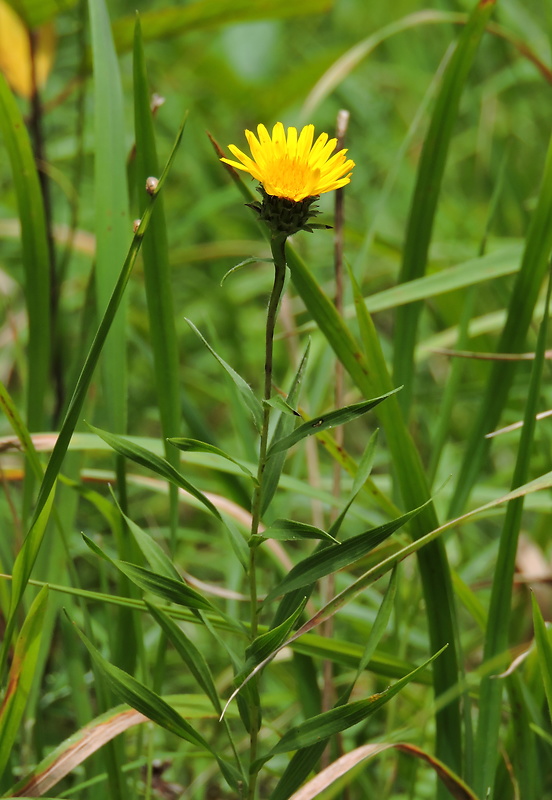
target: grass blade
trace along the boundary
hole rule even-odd
[[[522,352],[552,248],[552,141],[551,137],[546,158],[541,188],[527,235],[521,266],[513,286],[506,321],[497,348],[497,352],[508,353]],[[457,477],[457,482],[449,513],[452,517],[461,513],[479,474],[489,442],[484,436],[496,427],[507,399],[517,366],[516,362],[499,361],[493,363],[481,404],[467,442],[463,461]]]
[[[495,0],[479,0],[461,34],[452,57],[446,68],[422,151],[415,188],[411,204],[403,253],[403,260],[399,279],[401,283],[421,277],[425,271],[435,215],[449,147],[458,112],[461,95],[487,22],[494,8]],[[413,389],[413,357],[416,340],[417,325],[421,307],[418,303],[399,309],[396,315],[393,376],[396,381],[405,385],[405,393],[398,399],[404,411],[408,410]]]
[[[30,140],[19,108],[3,74],[0,71],[0,128],[9,157],[17,199],[21,228],[22,257],[25,274],[27,316],[29,328],[28,353],[27,426],[30,431],[39,430],[45,425],[44,402],[47,391],[51,352],[50,332],[51,328],[50,311],[50,259],[43,199]]]
[[[9,674],[7,688],[3,698],[0,710],[0,776],[3,774],[10,757],[15,740],[19,733],[25,708],[35,674],[35,669],[38,659],[48,592],[48,587],[44,586],[35,599],[27,615],[16,643]]]
[[[524,498],[523,496],[511,500],[508,504],[501,536],[492,587],[490,605],[485,638],[484,661],[490,660],[507,649],[511,609],[513,580]],[[482,796],[491,798],[493,793],[492,784],[496,767],[502,691],[502,682],[488,675],[482,680],[480,688],[480,712],[475,744],[474,790]],[[532,368],[524,420],[512,483],[513,491],[524,482],[528,473],[540,391],[548,324],[548,310],[546,310],[540,328],[534,362]],[[546,309],[550,301],[552,289],[552,271],[548,286]]]

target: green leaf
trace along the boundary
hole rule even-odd
[[[217,609],[195,590],[190,587],[180,578],[168,577],[144,568],[115,559],[110,558],[99,546],[83,533],[83,539],[89,548],[97,555],[107,561],[115,567],[143,590],[160,596],[169,601],[188,608],[213,611]]]
[[[501,535],[492,586],[490,604],[485,635],[484,662],[490,661],[508,648],[514,573],[524,500],[524,495],[513,499],[508,503]],[[501,712],[502,686],[500,681],[488,675],[480,683],[480,711],[475,743],[474,786],[476,793],[485,796],[494,778],[496,768]],[[548,325],[548,309],[552,293],[552,271],[549,276],[545,313],[540,327],[534,361],[532,365],[523,423],[512,483],[512,491],[526,482],[530,467],[533,440],[539,403]]]
[[[345,730],[365,719],[384,705],[397,694],[421,672],[427,668],[446,648],[443,648],[406,676],[382,692],[374,695],[369,698],[337,707],[314,717],[290,729],[260,762],[264,763],[275,755],[293,750],[299,750],[326,740],[335,734]]]
[[[269,592],[264,602],[267,603],[279,596],[313,583],[320,578],[344,568],[350,565],[364,556],[419,513],[423,507],[419,507],[396,519],[369,530],[349,539],[342,543],[329,546],[304,559],[291,570],[283,580],[273,589]]]
[[[161,196],[151,221],[149,234],[142,245],[142,253],[150,337],[154,362],[155,379],[161,426],[165,440],[181,430],[181,409],[179,379],[179,357],[175,321],[175,314],[169,260],[169,248],[163,201]],[[135,174],[140,217],[148,206],[149,196],[145,189],[147,177],[159,175],[159,168],[150,100],[151,96],[143,51],[140,19],[137,15],[135,26],[133,70],[134,86],[135,158]],[[170,486],[170,509],[171,543],[174,547],[178,524],[178,493],[176,487]],[[165,442],[165,454],[169,462],[177,469],[179,464],[178,454]]]
[[[351,492],[346,502],[344,507],[332,525],[329,532],[332,536],[336,537],[339,531],[349,509],[371,474],[375,453],[375,449],[379,432],[377,429],[370,438],[363,454],[355,475]]]
[[[270,538],[284,541],[288,541],[302,539],[316,539],[326,540],[334,543],[338,543],[336,539],[329,533],[312,525],[287,519],[277,519],[260,534],[264,538]]]
[[[200,734],[193,729],[180,715],[159,696],[127,673],[111,664],[107,661],[81,631],[73,624],[76,632],[87,649],[95,663],[118,698],[166,729],[194,745],[209,752],[210,747]]]
[[[461,95],[488,20],[494,8],[495,0],[480,0],[475,7],[466,25],[461,32],[454,52],[446,68],[422,150],[415,189],[412,197],[399,279],[401,283],[420,277],[425,272],[436,210],[452,134],[456,123]],[[413,383],[413,356],[417,335],[417,325],[421,307],[419,303],[398,309],[395,322],[393,375],[395,380],[406,385],[406,390],[398,400],[404,409],[408,409]]]
[[[53,500],[53,488],[79,418],[82,408],[96,365],[114,316],[128,281],[144,235],[148,227],[155,199],[161,190],[169,172],[184,130],[184,123],[178,133],[171,153],[159,181],[157,192],[152,198],[149,206],[134,237],[106,311],[101,321],[77,382],[42,481],[29,532],[22,549],[17,557],[18,571],[14,570],[14,576],[10,616],[7,622],[2,653],[2,664],[4,664],[15,622],[15,615],[40,547]]]
[[[537,601],[534,594],[532,594],[533,621],[534,625],[534,633],[540,669],[550,716],[552,719],[552,644],[541,612]]]
[[[244,402],[251,414],[257,430],[260,431],[262,426],[263,414],[262,405],[254,394],[251,388],[241,376],[215,352],[192,322],[186,318],[188,324],[231,378]]]
[[[164,458],[145,449],[128,438],[119,436],[99,429],[89,424],[89,428],[120,454],[160,475],[176,485],[184,489],[195,498],[214,516],[224,524],[230,536],[230,540],[236,554],[243,566],[247,568],[249,553],[247,545],[243,538],[229,519],[221,514],[214,504],[199,490],[182,476],[180,472],[176,469]]]
[[[522,353],[552,249],[552,140],[551,136],[542,175],[542,183],[527,235],[521,265],[512,288],[506,321],[496,348],[497,353]],[[449,516],[459,516],[479,475],[490,442],[484,435],[496,428],[508,396],[518,364],[514,361],[497,360],[493,362],[486,384],[485,392],[468,438],[461,467],[457,472],[457,481],[449,512]]]
[[[286,457],[286,453],[283,451],[267,461],[264,469],[261,502],[261,516],[265,513],[273,498],[279,483]],[[297,403],[300,391],[301,384],[307,364],[310,350],[310,339],[300,362],[289,391],[285,404],[291,408]],[[284,438],[291,433],[295,424],[294,415],[282,414],[276,425],[271,443]]]
[[[146,603],[148,610],[174,647],[192,674],[211,702],[217,714],[221,714],[222,708],[211,672],[202,654],[176,623],[160,608],[150,603]]]
[[[30,608],[16,642],[6,688],[0,711],[0,775],[3,774],[20,731],[22,719],[35,675],[35,669],[39,656],[39,651],[48,595],[48,587],[44,586],[33,602]]]
[[[272,653],[277,650],[286,639],[303,610],[306,603],[306,598],[293,613],[283,622],[278,626],[257,637],[246,650],[246,663],[244,667],[243,674],[245,674],[256,665],[265,659]],[[235,679],[238,680],[239,676]]]
[[[185,452],[201,452],[210,453],[221,457],[237,465],[239,469],[257,484],[257,479],[247,467],[219,448],[213,445],[190,438],[180,437],[172,437],[167,440],[178,449]]]
[[[313,419],[295,429],[290,435],[272,443],[266,456],[270,458],[273,454],[286,450],[306,437],[314,434],[349,422],[361,416],[395,393],[399,391],[400,387],[379,397],[348,406],[328,413]]]
[[[28,345],[27,426],[31,431],[42,430],[44,423],[44,404],[50,367],[51,350],[50,333],[51,327],[49,299],[50,295],[50,272],[51,268],[43,199],[30,139],[18,105],[3,75],[0,71],[0,129],[10,162],[21,227],[21,240],[22,256],[25,278],[25,295],[29,333]]]
[[[108,10],[104,0],[88,0],[93,66],[94,124],[95,154],[94,169],[94,202],[96,249],[94,277],[97,307],[101,316],[108,305],[118,277],[112,266],[123,261],[132,235],[128,206],[128,193],[126,167],[127,153],[125,135],[124,101],[118,61],[113,42]],[[114,314],[101,361],[104,403],[103,410],[110,428],[124,434],[126,427],[127,405],[126,329],[126,303],[121,296],[118,312]]]

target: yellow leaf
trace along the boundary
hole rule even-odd
[[[35,84],[31,55],[30,38],[31,34],[21,19],[5,0],[0,0],[0,69],[15,92],[27,98],[32,97]],[[35,44],[34,49],[34,70],[36,78],[36,87],[39,88],[44,85],[52,66],[54,56],[56,39],[54,25],[50,22],[36,29],[33,34]]]

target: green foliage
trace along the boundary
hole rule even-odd
[[[552,697],[548,531],[551,444],[543,412],[550,407],[548,296],[542,291],[552,251],[552,156],[549,113],[552,19],[541,0],[442,1],[439,10],[347,0],[197,0],[173,5],[157,0],[137,18],[130,0],[9,0],[32,44],[30,57],[15,43],[0,54],[0,384],[0,795],[105,800],[160,797],[270,799],[348,796],[352,800],[552,798]],[[336,229],[274,238],[244,204],[256,199],[255,182],[218,161],[230,141],[243,148],[245,127],[312,124],[332,135],[340,108],[351,112],[344,143],[356,165],[344,193],[344,225],[331,192],[320,196],[321,220]],[[57,28],[54,67],[31,99],[16,97],[3,74],[10,62],[39,74],[41,24]]]

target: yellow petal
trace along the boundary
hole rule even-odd
[[[30,44],[30,34],[23,21],[4,0],[0,0],[0,69],[15,92],[27,98],[31,97],[35,86],[33,79]],[[35,33],[35,63],[36,87],[39,88],[44,85],[52,66],[55,52],[56,37],[53,22],[39,27]]]

